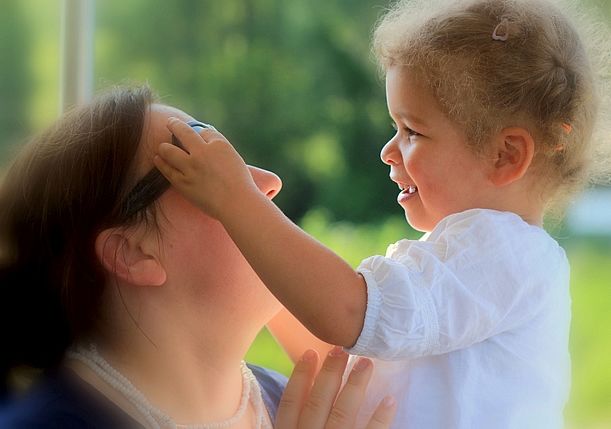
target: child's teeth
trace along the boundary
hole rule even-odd
[[[412,194],[416,192],[417,191],[417,187],[413,185],[411,185],[407,188],[407,192],[410,194]]]

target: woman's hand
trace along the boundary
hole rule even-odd
[[[281,429],[353,429],[357,415],[372,373],[373,363],[368,358],[360,358],[355,365],[344,387],[340,390],[343,375],[349,356],[339,347],[335,347],[327,356],[318,375],[315,374],[319,356],[312,350],[308,350],[296,365],[281,400],[276,420],[275,428]],[[396,410],[395,401],[390,397],[386,397],[378,406],[368,423],[366,429],[389,429]]]

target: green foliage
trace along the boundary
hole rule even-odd
[[[0,16],[0,57],[1,61],[0,72],[0,159],[8,146],[15,144],[17,140],[22,139],[29,128],[27,121],[27,112],[31,88],[30,84],[31,76],[28,62],[29,56],[22,54],[31,48],[31,39],[28,25],[22,5],[18,0],[3,0]]]
[[[164,102],[176,105],[221,129],[238,148],[248,162],[275,170],[283,179],[286,187],[276,200],[291,218],[298,219],[312,206],[327,206],[331,217],[370,220],[379,219],[394,208],[393,197],[381,190],[392,188],[378,154],[389,133],[383,86],[377,76],[369,48],[369,31],[380,10],[371,2],[237,0],[230,2],[209,2],[182,0],[156,3],[152,8],[149,1],[107,0],[97,3],[96,66],[97,84],[102,87],[121,81],[148,81],[161,95]]]
[[[611,424],[611,368],[609,356],[611,356],[611,314],[609,310],[611,306],[611,248],[608,241],[606,246],[589,242],[571,243],[568,253],[572,268],[572,283],[573,315],[571,337],[571,351],[573,362],[573,384],[571,400],[566,413],[571,421],[589,423],[604,420]]]
[[[292,370],[293,365],[290,359],[267,329],[263,329],[258,335],[246,356],[246,360],[251,363],[254,363],[279,372],[287,376],[289,376]]]
[[[301,226],[312,235],[337,252],[355,268],[365,257],[378,254],[384,255],[388,245],[404,238],[417,239],[421,234],[411,229],[402,216],[389,217],[377,223],[356,225],[349,222],[341,222],[331,223],[329,213],[322,209],[313,209],[303,219]]]

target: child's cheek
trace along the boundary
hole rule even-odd
[[[409,156],[405,158],[405,162],[404,164],[407,172],[410,178],[414,181],[417,186],[421,186],[420,182],[425,180],[426,176],[425,174],[426,170],[426,165],[421,159],[416,156]]]

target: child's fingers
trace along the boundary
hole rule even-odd
[[[379,404],[365,429],[388,429],[393,421],[396,411],[396,401],[391,396],[387,396]]]
[[[167,127],[173,135],[177,138],[188,153],[192,153],[200,145],[205,142],[202,138],[199,133],[186,123],[176,118],[172,117],[168,119]]]
[[[324,428],[331,429],[340,429],[353,427],[360,406],[365,395],[366,388],[372,374],[373,369],[373,365],[370,359],[364,358],[359,358],[351,371],[347,381],[341,392],[338,396],[329,416],[328,423]]]
[[[178,182],[183,176],[182,172],[173,167],[169,164],[159,155],[155,155],[153,158],[153,162],[156,167],[163,175],[169,182],[174,184]]]
[[[313,350],[308,350],[297,363],[294,368],[280,401],[276,419],[275,427],[278,429],[293,429],[297,428],[302,408],[311,389],[318,363],[318,354]]]
[[[208,143],[215,140],[221,140],[229,144],[230,144],[223,134],[214,128],[205,128],[199,131],[200,138],[201,136],[203,140]]]
[[[348,359],[348,354],[344,352],[340,347],[334,347],[327,356],[323,364],[308,398],[303,408],[300,421],[300,428],[321,428],[325,427],[330,412],[342,382],[342,378]]]
[[[167,164],[173,168],[183,172],[186,167],[186,164],[189,158],[189,154],[183,150],[169,143],[162,143],[158,146],[157,153],[162,160]]]

